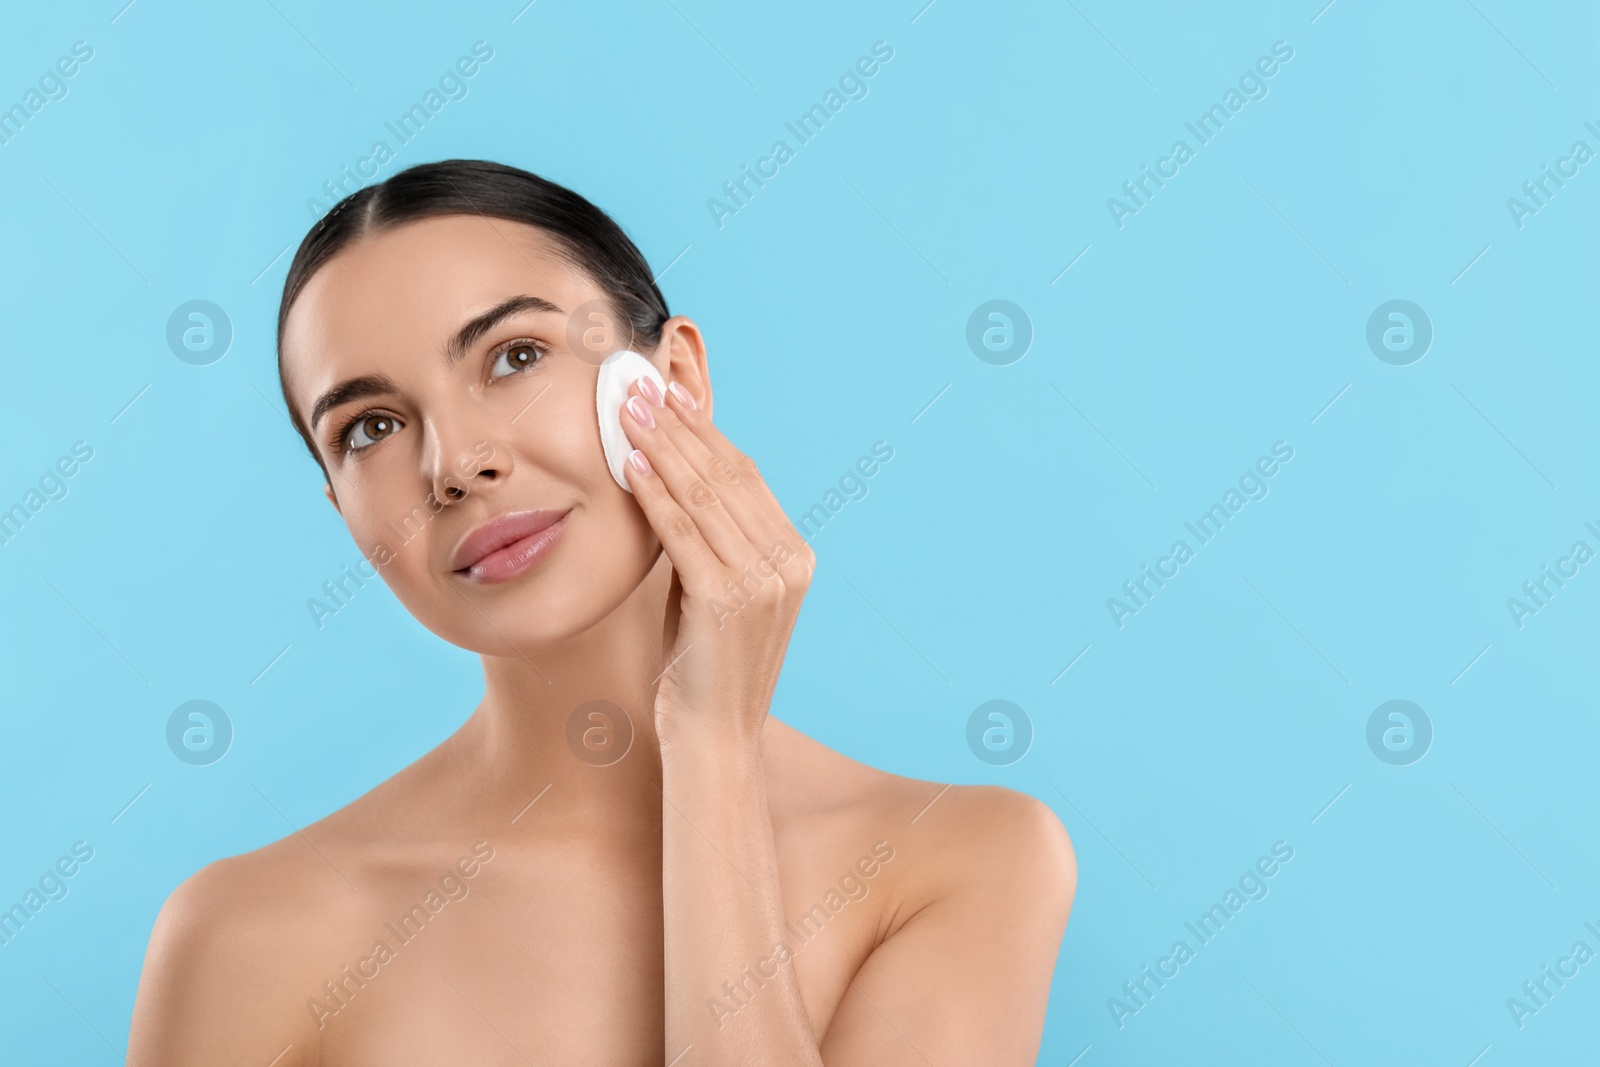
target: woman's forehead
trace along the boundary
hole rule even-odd
[[[396,348],[441,345],[469,319],[513,296],[535,296],[568,313],[602,295],[587,274],[565,257],[555,239],[533,226],[508,220],[454,215],[418,221],[361,237],[323,264],[301,290],[286,319],[283,343],[284,374],[302,398],[322,380],[341,376],[341,364]]]

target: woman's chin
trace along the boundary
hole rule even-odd
[[[555,652],[603,624],[629,598],[627,589],[610,596],[592,588],[580,595],[577,591],[514,585],[496,587],[486,596],[470,588],[453,597],[455,604],[441,627],[429,627],[435,634],[458,646],[484,655],[536,661],[542,655]]]

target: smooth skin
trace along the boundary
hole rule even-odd
[[[313,428],[332,502],[401,603],[430,631],[483,657],[485,697],[464,724],[438,747],[346,807],[280,841],[206,866],[171,893],[152,931],[131,1031],[128,1063],[154,1067],[346,1064],[996,1065],[1034,1063],[1052,974],[1076,884],[1069,836],[1046,804],[1004,788],[949,786],[882,773],[830,750],[770,716],[769,705],[816,559],[751,462],[716,429],[704,337],[690,318],[672,317],[648,357],[676,389],[634,389],[622,422],[637,451],[625,493],[607,471],[594,418],[595,365],[570,347],[569,318],[604,295],[539,229],[508,221],[450,215],[364,237],[323,266],[296,301],[285,330],[283,371],[297,411],[309,422],[317,397],[354,377],[385,375],[381,390],[334,406]],[[509,510],[570,510],[564,535],[534,568],[502,584],[476,584],[452,568],[453,550],[468,533]],[[575,708],[599,698],[624,710],[634,734],[625,756],[603,767],[579,758],[567,738]],[[502,314],[452,352],[461,327],[523,295],[549,303]],[[403,712],[408,701],[374,683],[373,699]]]

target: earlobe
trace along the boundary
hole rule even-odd
[[[325,483],[324,489],[326,497],[335,510],[342,515],[342,511],[330,483]]]

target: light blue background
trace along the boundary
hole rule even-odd
[[[0,1029],[13,1062],[117,1063],[153,916],[174,885],[210,860],[263,845],[347,803],[448,735],[480,695],[477,659],[428,635],[375,583],[318,631],[305,602],[358,555],[280,410],[271,349],[277,294],[313,197],[481,38],[495,56],[381,174],[435,158],[494,157],[571,185],[620,219],[658,270],[673,311],[695,315],[710,336],[721,426],[756,458],[796,517],[881,439],[896,455],[814,540],[821,566],[791,650],[775,713],[857,760],[931,781],[999,782],[1049,801],[1074,836],[1082,878],[1051,994],[1041,1063],[1504,1064],[1576,1063],[1600,1037],[1600,962],[1591,963],[1519,1031],[1505,1003],[1600,920],[1595,693],[1600,564],[1591,563],[1519,630],[1505,603],[1600,521],[1594,446],[1597,162],[1517,228],[1505,203],[1599,121],[1594,5],[1481,0],[1404,6],[1357,0],[1272,5],[891,3],[725,4],[706,1],[360,4],[110,2],[10,6],[0,44],[0,104],[10,105],[77,39],[96,55],[0,153],[1,506],[10,506],[80,438],[96,455],[0,554],[5,772],[0,778],[0,899],[9,904],[79,838],[97,855],[0,955]],[[706,204],[880,39],[895,52],[868,87],[720,230]],[[1295,458],[1121,630],[1105,604],[1280,439]],[[1279,839],[1295,859],[1121,1030],[1106,1005]],[[1121,230],[1105,202],[1149,164],[1280,39],[1294,59]],[[193,697],[220,703],[237,731],[226,759],[197,769],[167,751],[166,716]],[[1380,763],[1364,741],[1368,715],[1393,697],[1418,702],[1437,732],[1426,758],[1405,768]],[[200,368],[176,360],[163,339],[169,313],[194,297],[224,306],[236,333],[225,359]],[[1036,737],[1020,763],[991,768],[965,747],[967,715],[996,697],[1024,707]],[[1421,304],[1436,330],[1425,359],[1396,368],[1366,348],[1368,314],[1394,297]],[[1036,337],[1021,362],[996,368],[967,350],[968,314],[995,297],[1026,308]]]

